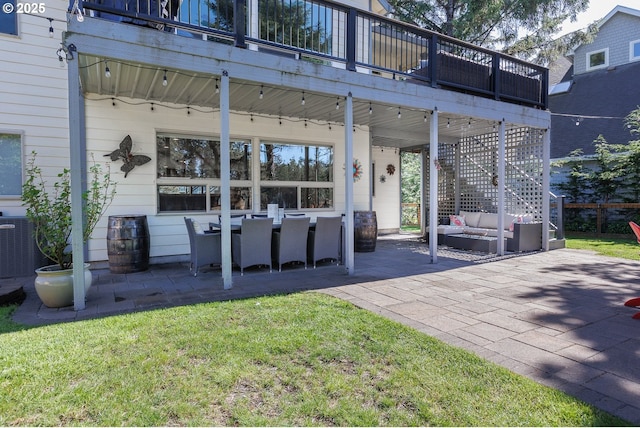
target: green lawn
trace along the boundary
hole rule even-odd
[[[0,310],[0,425],[138,425],[272,425],[406,426],[410,425],[499,426],[607,426],[625,424],[618,419],[559,392],[543,386],[457,348],[338,299],[315,293],[300,294],[196,305],[27,329],[9,322],[9,309]]]
[[[616,257],[633,260],[640,260],[640,246],[634,237],[624,238],[598,238],[570,235],[569,233],[566,237],[566,247],[569,248],[594,251],[605,256]]]

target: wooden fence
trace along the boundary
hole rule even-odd
[[[609,234],[633,234],[627,222],[632,221],[638,222],[640,218],[640,203],[565,203],[563,216],[564,218],[566,231],[571,232],[580,232],[595,233],[596,235]],[[589,211],[595,212],[595,220],[593,214],[589,215]],[[620,213],[620,210],[626,210],[626,213]],[[616,212],[610,212],[613,210],[619,210]],[[585,229],[580,229],[581,225]]]

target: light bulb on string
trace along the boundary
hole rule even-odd
[[[48,19],[50,24],[49,31],[49,37],[52,38],[53,38],[54,34],[54,30],[52,25],[53,19],[54,18],[46,18]]]
[[[369,114],[370,116],[373,112],[372,105],[373,104],[369,103]]]
[[[165,68],[164,72],[162,85],[166,87],[168,83],[167,78],[167,71]]]
[[[259,99],[263,99],[264,95],[263,89],[263,85],[261,85],[261,88],[259,94]]]
[[[110,78],[111,77],[111,73],[107,62],[105,60],[105,76],[106,78]]]
[[[306,101],[305,98],[304,91],[302,92],[301,105],[305,105]]]
[[[399,106],[398,111],[397,118],[400,119],[401,119],[402,116],[401,111]]]
[[[450,120],[448,117],[447,122],[447,128],[450,128]]]
[[[339,110],[340,108],[339,101],[339,97],[336,102],[336,110]]]
[[[217,94],[219,94],[220,91],[218,83],[218,79],[216,77],[215,92]]]

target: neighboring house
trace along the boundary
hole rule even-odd
[[[640,106],[640,86],[638,82],[640,75],[640,10],[617,6],[598,23],[599,32],[591,43],[578,46],[568,58],[562,58],[550,67],[550,85],[549,108],[552,113],[551,140],[551,161],[565,159],[574,150],[581,149],[586,157],[595,154],[594,142],[600,134],[611,144],[625,144],[633,138],[624,123],[624,118],[633,110]],[[554,177],[554,181],[559,180],[562,175]]]
[[[288,210],[304,212],[311,216],[344,214],[356,210],[376,210],[381,231],[400,229],[399,151],[420,148],[430,153],[424,172],[436,183],[439,172],[463,184],[450,209],[489,209],[498,212],[527,212],[544,221],[549,214],[545,203],[544,144],[548,144],[547,69],[412,27],[376,14],[385,9],[363,0],[343,3],[252,1],[229,4],[193,0],[167,3],[123,1],[73,2],[69,17],[65,0],[50,0],[42,12],[2,16],[0,94],[0,154],[14,157],[1,171],[10,187],[1,187],[0,208],[5,215],[24,215],[20,194],[23,164],[31,151],[38,151],[38,162],[48,178],[69,165],[77,175],[91,159],[111,165],[111,172],[118,183],[117,195],[107,214],[143,214],[149,217],[152,263],[186,260],[190,245],[182,216],[188,215],[205,225],[220,214],[265,212],[268,203],[277,202]],[[133,153],[149,155],[153,161],[137,167],[126,177],[107,156],[129,134],[133,141]],[[107,216],[100,221],[88,246],[88,261],[106,261]],[[437,186],[425,187],[430,231],[435,235],[439,195],[450,196]],[[230,164],[220,164],[225,150],[220,141],[230,141]],[[363,167],[353,184],[350,179],[352,159]],[[498,182],[509,183],[505,198]],[[346,218],[347,231],[352,233],[352,219]],[[228,166],[230,183],[221,176]],[[387,165],[397,166],[395,174],[388,173]],[[221,205],[228,195],[231,207]],[[347,269],[354,269],[347,253]]]

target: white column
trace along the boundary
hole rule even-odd
[[[430,163],[429,167],[430,175],[429,179],[430,183],[429,194],[429,250],[431,263],[437,263],[437,242],[438,238],[437,234],[438,218],[438,170],[435,162],[438,157],[438,146],[439,142],[438,129],[438,111],[436,107],[432,113],[430,127],[430,137],[429,141],[430,147]]]
[[[549,235],[550,213],[550,145],[551,141],[550,136],[550,129],[544,130],[543,139],[543,158],[542,193],[542,247],[544,251],[549,251]]]
[[[345,266],[349,275],[354,275],[354,217],[353,196],[354,192],[353,187],[354,182],[352,170],[353,160],[353,101],[352,94],[350,91],[346,98],[345,109],[345,247]]]
[[[68,69],[69,130],[70,144],[70,166],[71,200],[72,231],[71,240],[73,259],[73,289],[74,311],[84,310],[86,305],[84,266],[85,261],[83,235],[84,216],[83,211],[83,187],[82,182],[87,178],[82,176],[87,172],[84,166],[86,161],[85,128],[83,101],[79,85],[79,65],[77,57],[67,61]]]
[[[498,146],[498,220],[497,224],[498,228],[497,233],[497,255],[504,255],[505,250],[504,241],[504,224],[505,202],[505,190],[506,186],[505,177],[505,119],[503,118],[499,125]]]
[[[220,89],[220,158],[221,165],[220,169],[221,179],[221,239],[222,271],[223,283],[224,289],[230,289],[232,285],[231,237],[230,212],[230,163],[229,98],[229,78],[227,70],[223,70],[221,78]]]

